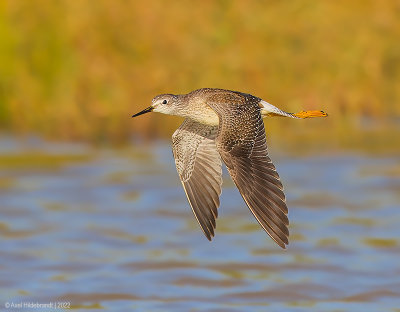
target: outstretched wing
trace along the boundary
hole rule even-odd
[[[283,192],[283,187],[278,174],[268,155],[264,126],[258,104],[259,99],[245,94],[245,99],[239,103],[209,104],[219,116],[220,124],[216,141],[217,148],[231,176],[247,205],[257,220],[263,228],[278,245],[284,248],[288,241],[289,232],[288,227],[289,222],[287,216],[288,210],[285,201],[285,196]]]
[[[185,120],[172,136],[173,146],[173,153],[178,173],[189,202],[196,218],[206,237],[211,240],[214,235],[214,230],[216,226],[216,219],[218,215],[217,209],[220,203],[219,198],[221,193],[222,177],[222,165],[220,156],[216,148],[215,139],[218,127],[204,125],[186,118]]]

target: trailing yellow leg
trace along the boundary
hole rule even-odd
[[[294,113],[293,116],[300,118],[305,118],[322,117],[327,117],[328,115],[328,114],[322,111],[313,110],[311,111],[302,111],[298,113]]]
[[[322,111],[313,110],[307,111],[302,111],[298,113],[289,113],[282,110],[263,100],[261,100],[259,104],[261,114],[263,118],[268,117],[274,117],[276,116],[296,118],[303,118],[320,117],[324,117],[328,116],[328,114]]]

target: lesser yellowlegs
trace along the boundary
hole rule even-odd
[[[328,115],[321,111],[303,111],[295,114],[286,112],[253,95],[222,89],[202,88],[183,95],[164,94],[154,97],[151,106],[131,117],[135,117],[152,111],[185,117],[184,121],[172,136],[173,153],[178,173],[189,202],[196,218],[207,238],[211,240],[214,235],[221,191],[222,179],[222,159],[245,202],[262,227],[276,243],[283,248],[288,244],[288,212],[283,191],[283,187],[278,174],[268,155],[264,126],[262,118],[268,116],[280,116],[296,118],[319,117],[324,117]]]

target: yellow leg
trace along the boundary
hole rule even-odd
[[[292,114],[296,117],[300,118],[304,118],[321,117],[327,117],[328,115],[328,114],[322,111],[319,111],[316,110],[312,111],[302,111],[298,113],[296,113]]]

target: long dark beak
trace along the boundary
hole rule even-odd
[[[133,115],[132,116],[132,117],[136,117],[143,114],[148,113],[153,111],[154,107],[152,106],[149,107],[141,111],[140,112]]]

